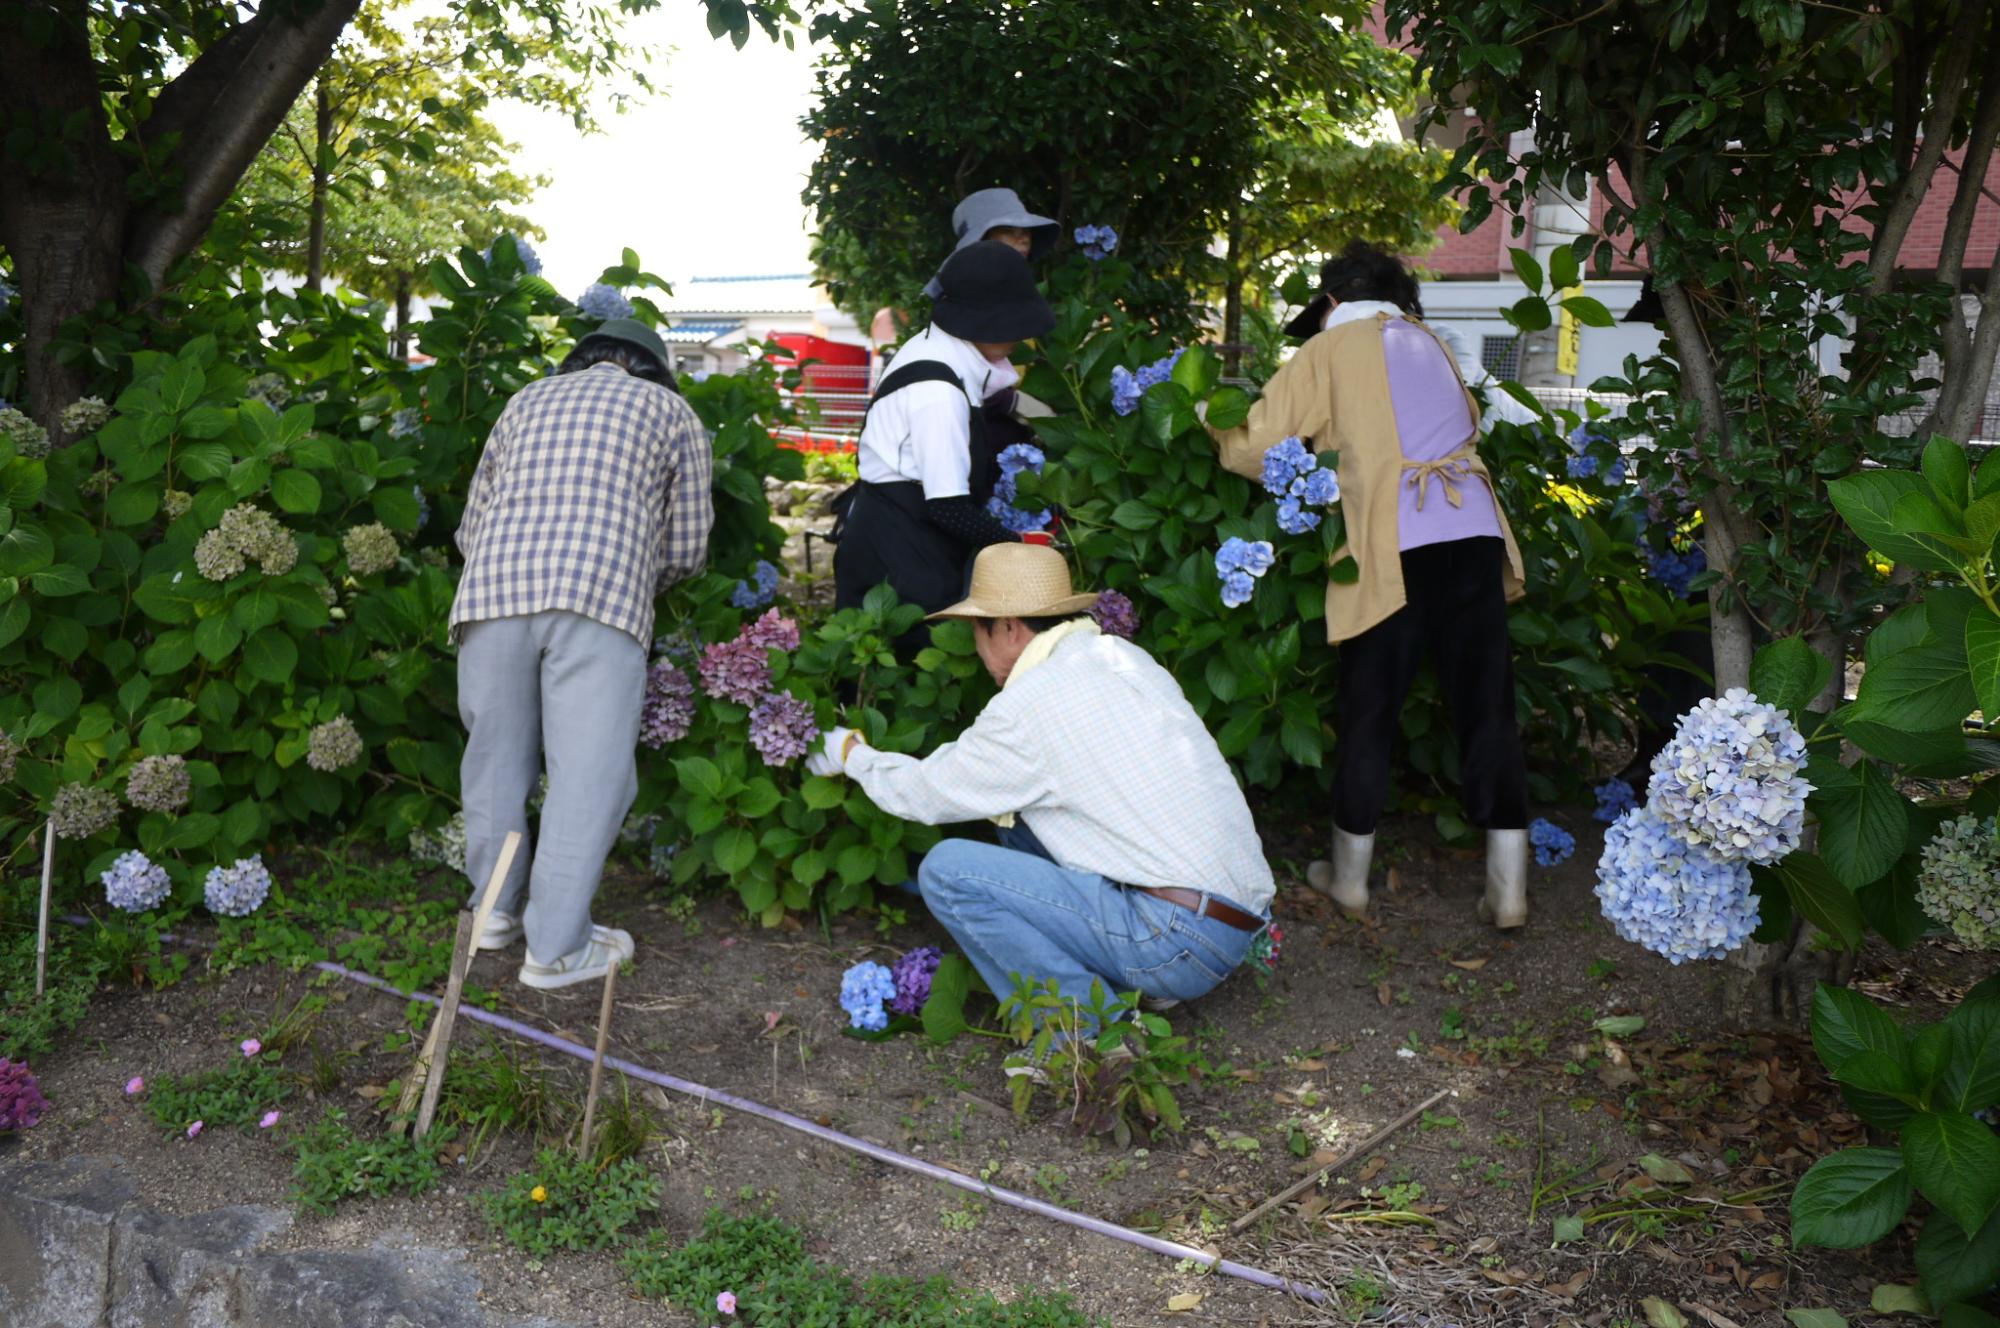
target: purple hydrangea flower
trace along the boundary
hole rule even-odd
[[[40,1090],[37,1079],[25,1062],[14,1062],[0,1057],[0,1133],[19,1131],[35,1126],[48,1111],[50,1104]]]
[[[690,730],[695,713],[693,685],[685,672],[670,660],[661,660],[653,665],[648,673],[640,723],[639,738],[643,745],[656,749],[684,738]]]
[[[1107,590],[1100,593],[1098,599],[1088,612],[1103,633],[1129,640],[1135,639],[1138,628],[1138,616],[1132,600],[1121,592]]]
[[[776,649],[787,652],[796,650],[800,643],[800,631],[796,621],[781,615],[777,609],[771,609],[743,629],[740,638],[761,650]]]
[[[727,644],[713,644],[704,648],[697,666],[703,691],[712,697],[754,706],[770,689],[770,666],[766,649],[750,639],[748,631]]]
[[[809,702],[785,692],[773,692],[755,705],[749,717],[749,737],[768,767],[782,766],[807,754],[818,735],[813,708]]]
[[[123,911],[135,913],[154,909],[167,898],[171,891],[171,883],[164,868],[152,862],[144,853],[134,850],[120,855],[100,877],[105,889],[107,903]]]
[[[631,318],[635,306],[617,289],[601,281],[589,285],[577,300],[578,309],[588,316],[601,320]]]
[[[1575,840],[1570,833],[1544,818],[1536,818],[1529,827],[1529,841],[1532,846],[1537,863],[1546,867],[1557,866],[1574,854]]]
[[[925,946],[912,949],[896,960],[890,969],[896,990],[895,997],[889,1001],[889,1009],[897,1014],[918,1015],[929,995],[933,976],[941,964],[942,954],[937,947]]]
[[[850,1026],[868,1031],[880,1031],[887,1027],[888,1016],[883,1004],[897,997],[897,987],[890,970],[881,964],[864,960],[849,968],[841,981],[840,1004],[850,1017]]]

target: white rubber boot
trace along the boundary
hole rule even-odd
[[[1309,864],[1306,877],[1309,886],[1334,902],[1349,915],[1358,916],[1366,912],[1369,901],[1368,876],[1375,838],[1374,834],[1357,835],[1343,831],[1336,826],[1333,830],[1332,861],[1315,861]]]
[[[1478,910],[1481,919],[1502,930],[1518,928],[1526,923],[1528,915],[1526,883],[1529,854],[1528,832],[1524,829],[1487,830],[1486,837],[1486,885]]]

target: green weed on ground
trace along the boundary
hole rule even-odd
[[[709,1317],[718,1311],[718,1297],[734,1296],[737,1320],[747,1325],[790,1328],[938,1328],[1093,1328],[1093,1322],[1063,1293],[1028,1293],[1006,1302],[956,1286],[947,1278],[872,1277],[862,1282],[809,1258],[801,1232],[780,1220],[763,1216],[733,1217],[711,1209],[698,1238],[677,1249],[659,1232],[626,1252],[622,1264],[640,1294]]]
[[[309,1130],[294,1137],[288,1145],[295,1157],[292,1198],[300,1207],[320,1214],[330,1213],[342,1199],[358,1197],[379,1198],[394,1194],[419,1195],[433,1188],[444,1175],[436,1149],[446,1136],[435,1134],[422,1143],[394,1134],[372,1139],[361,1137],[347,1122],[343,1111],[331,1110]]]
[[[539,1152],[531,1169],[511,1177],[500,1190],[484,1196],[485,1216],[508,1242],[536,1257],[545,1257],[559,1250],[595,1250],[615,1244],[626,1230],[659,1207],[661,1185],[643,1165],[629,1158],[604,1167],[549,1148]]]

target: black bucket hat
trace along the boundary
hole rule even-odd
[[[950,335],[976,343],[1020,342],[1044,335],[1055,327],[1056,315],[1038,291],[1028,260],[1006,243],[983,240],[956,251],[937,274],[940,291],[933,304],[932,323]]]
[[[612,319],[601,324],[579,340],[578,347],[599,340],[620,341],[647,351],[659,361],[663,369],[671,366],[665,342],[654,329],[634,319]]]

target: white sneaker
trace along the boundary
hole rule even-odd
[[[517,975],[523,985],[539,989],[556,989],[600,979],[631,957],[633,949],[630,935],[620,930],[593,927],[592,939],[581,949],[552,963],[542,964],[529,955]]]
[[[477,949],[483,951],[497,951],[509,948],[524,937],[524,928],[520,917],[495,910],[488,918],[486,925],[477,940]],[[632,938],[624,931],[593,924],[593,939],[602,940],[619,948],[627,961],[633,957],[634,949]]]
[[[477,938],[476,949],[483,951],[506,950],[523,937],[524,929],[520,917],[497,910],[489,913],[485,926]]]

